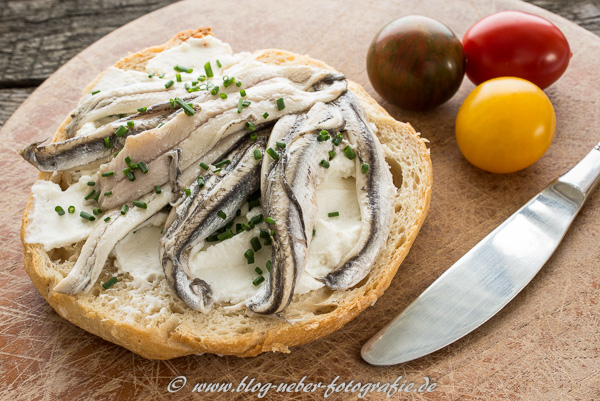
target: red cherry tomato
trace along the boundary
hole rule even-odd
[[[476,23],[467,31],[463,38],[464,51],[467,57],[466,68],[466,73],[470,80],[477,85],[490,79],[503,76],[510,76],[519,77],[532,82],[543,89],[555,82],[564,72],[568,65],[571,54],[568,42],[560,30],[548,20],[532,14],[516,11],[504,11],[487,16]]]

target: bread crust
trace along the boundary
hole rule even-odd
[[[287,320],[250,314],[246,311],[225,311],[218,305],[207,317],[186,308],[175,297],[170,301],[174,304],[171,316],[153,326],[124,320],[113,310],[102,307],[94,299],[94,293],[73,296],[56,293],[51,290],[68,273],[69,263],[44,250],[42,245],[25,243],[25,237],[33,205],[33,197],[29,198],[22,220],[21,234],[24,250],[24,265],[35,287],[60,316],[87,331],[126,348],[144,357],[152,359],[168,359],[191,354],[210,353],[248,357],[269,351],[288,352],[290,347],[314,341],[339,329],[376,301],[389,286],[391,281],[408,252],[427,215],[431,198],[432,170],[429,153],[424,140],[409,124],[396,121],[358,84],[350,82],[349,87],[362,104],[367,120],[377,126],[377,135],[384,146],[386,157],[398,190],[394,200],[395,212],[389,239],[368,276],[356,286],[346,291],[331,291],[325,288],[303,295],[296,295],[284,314]],[[141,68],[155,54],[190,38],[212,34],[209,27],[179,33],[166,44],[146,49],[122,59],[115,66],[125,69]],[[270,49],[254,53],[260,61],[273,64],[305,64],[333,70],[330,66],[320,61],[282,50]],[[59,128],[54,141],[65,138],[65,127],[70,120],[69,116]],[[230,330],[226,327],[213,328],[217,321],[223,326],[232,325],[237,330]],[[39,179],[50,180],[50,173],[40,173]],[[85,90],[93,86],[97,78]]]

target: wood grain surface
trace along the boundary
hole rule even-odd
[[[2,128],[0,148],[0,232],[2,268],[0,272],[0,400],[203,399],[257,399],[257,392],[192,394],[195,383],[232,383],[235,389],[244,380],[265,383],[322,382],[367,383],[405,381],[421,385],[426,377],[437,386],[432,393],[396,393],[391,399],[464,400],[600,400],[600,249],[600,193],[593,195],[558,250],[530,285],[494,318],[469,336],[427,357],[398,366],[372,367],[360,360],[360,347],[457,259],[554,178],[572,166],[598,142],[600,121],[600,38],[562,18],[527,4],[509,0],[485,1],[330,1],[276,2],[261,0],[250,2],[181,2],[151,13],[107,35],[72,59],[37,88]],[[378,302],[341,330],[319,341],[292,349],[292,354],[267,354],[247,359],[211,355],[191,356],[168,361],[148,361],[92,335],[61,319],[40,297],[24,272],[18,235],[20,217],[37,172],[14,152],[28,142],[51,136],[64,116],[73,108],[85,83],[128,52],[163,42],[178,31],[203,25],[212,26],[217,36],[230,43],[236,51],[278,47],[320,58],[363,85],[397,119],[409,122],[429,140],[434,168],[434,187],[430,214],[412,249],[389,289]],[[445,22],[460,36],[479,18],[503,9],[519,9],[542,15],[557,24],[569,39],[573,54],[568,71],[558,82],[546,90],[557,111],[557,135],[547,154],[532,167],[511,175],[492,175],[474,168],[463,159],[455,143],[453,131],[456,111],[473,86],[466,80],[453,100],[431,112],[418,114],[398,110],[375,95],[366,76],[364,55],[372,37],[388,20],[411,13],[424,14]],[[272,389],[265,399],[322,399],[327,392],[324,388],[311,393],[281,394]],[[177,376],[187,376],[187,385],[174,395],[167,391],[169,383]],[[358,399],[358,393],[334,393],[328,399]],[[385,393],[370,393],[366,399],[388,399]]]

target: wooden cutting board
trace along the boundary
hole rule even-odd
[[[360,359],[360,347],[463,254],[527,200],[584,156],[599,140],[600,112],[600,39],[568,21],[536,7],[516,1],[366,0],[346,1],[241,1],[184,1],[149,14],[108,35],[72,59],[39,87],[4,126],[1,132],[0,157],[0,232],[2,269],[0,275],[0,400],[60,399],[192,399],[208,395],[191,393],[195,383],[232,383],[234,390],[243,380],[274,384],[299,382],[328,384],[338,377],[336,384],[390,382],[422,384],[426,378],[437,385],[432,393],[397,393],[391,398],[439,400],[469,399],[586,400],[600,399],[600,248],[600,193],[595,194],[583,210],[556,253],[529,286],[500,313],[475,332],[433,355],[398,366],[372,367]],[[27,143],[51,136],[65,115],[74,107],[83,87],[98,73],[129,52],[166,41],[179,30],[211,25],[218,37],[230,43],[235,51],[275,47],[308,54],[332,65],[363,85],[397,120],[408,121],[430,141],[435,180],[430,214],[412,249],[384,296],[343,329],[317,342],[293,348],[291,354],[267,354],[247,359],[211,355],[191,356],[168,361],[150,361],[92,335],[61,319],[34,289],[22,266],[22,250],[18,235],[21,214],[37,172],[15,153]],[[365,55],[372,36],[390,20],[406,14],[424,14],[445,22],[460,36],[475,22],[490,13],[508,9],[529,11],[550,19],[567,35],[573,54],[568,71],[558,82],[546,90],[557,111],[557,131],[553,145],[540,161],[524,171],[507,175],[492,175],[472,167],[462,158],[454,139],[454,121],[460,103],[474,86],[466,80],[453,100],[435,110],[420,114],[401,111],[381,100],[370,86],[365,69]],[[320,399],[326,395],[326,388],[310,393],[281,394],[272,389],[266,399]],[[257,393],[210,393],[215,400],[257,398]],[[167,392],[169,383],[178,376],[187,376],[187,385],[174,395]],[[357,399],[358,393],[329,394],[329,399]],[[371,393],[367,399],[387,399],[385,393]]]

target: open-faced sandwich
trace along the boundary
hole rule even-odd
[[[289,352],[289,347],[318,339],[342,327],[378,298],[388,286],[419,231],[429,207],[432,178],[430,158],[424,142],[409,125],[395,121],[363,89],[323,62],[282,50],[233,53],[229,45],[214,38],[208,27],[180,33],[164,45],[147,49],[124,58],[95,79],[49,144],[33,143],[21,151],[22,156],[41,171],[24,214],[21,233],[25,267],[37,289],[61,316],[88,331],[145,357],[163,359],[204,352],[251,357],[265,351]]]

